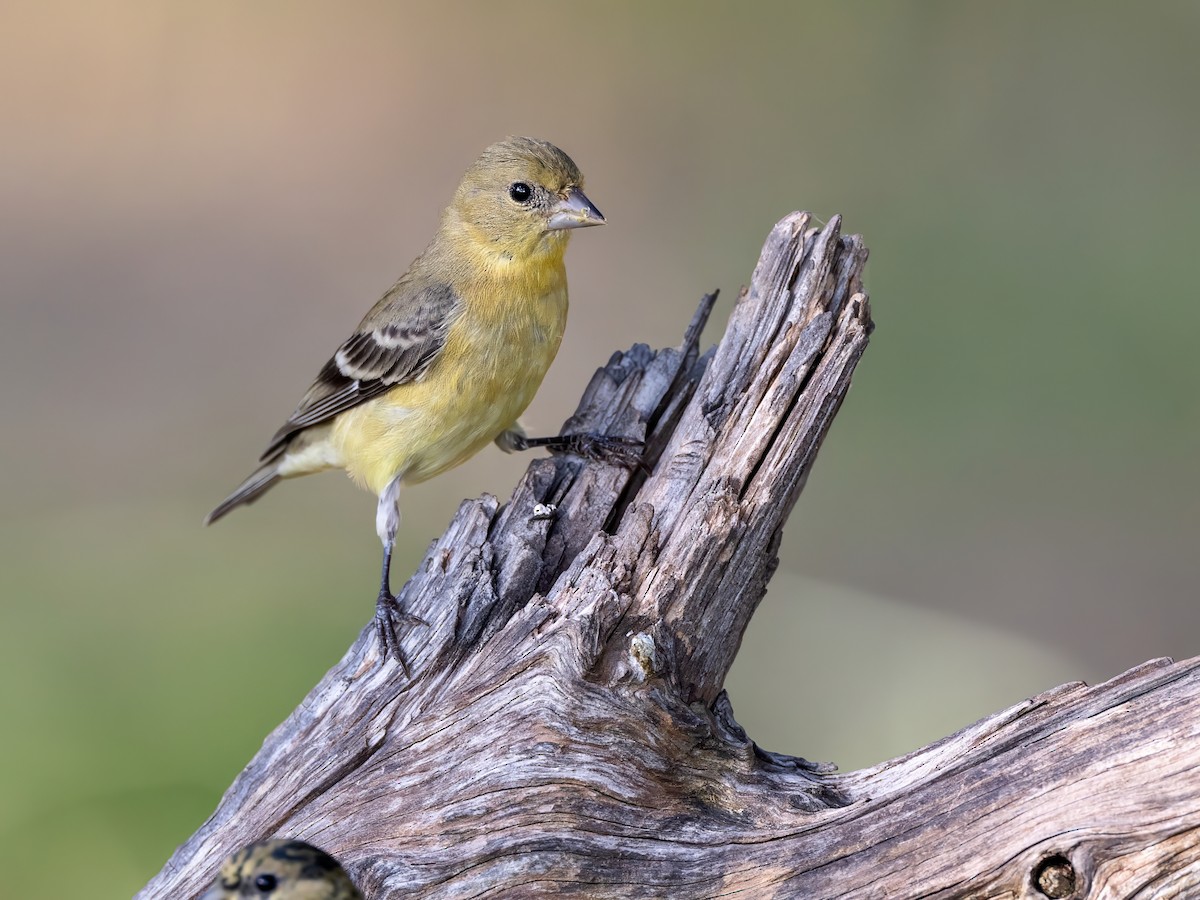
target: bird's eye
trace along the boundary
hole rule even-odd
[[[256,888],[261,892],[265,894],[274,891],[278,884],[278,880],[276,876],[272,874],[260,874],[255,879],[254,883]]]
[[[532,189],[529,184],[522,182],[516,182],[511,185],[509,189],[509,194],[512,200],[518,203],[527,203],[532,196]]]

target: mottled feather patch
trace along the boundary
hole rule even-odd
[[[213,886],[204,896],[204,900],[234,900],[239,897],[269,897],[273,900],[362,900],[362,895],[336,860],[319,848],[298,840],[269,840],[251,844],[232,855],[225,861]]]
[[[298,878],[307,879],[319,879],[340,868],[339,864],[325,852],[311,845],[297,841],[289,841],[280,844],[271,851],[270,856],[274,859],[293,864],[299,864],[293,870]]]

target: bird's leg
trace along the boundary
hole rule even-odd
[[[405,611],[401,603],[392,593],[390,587],[390,567],[395,538],[400,522],[398,501],[401,476],[397,476],[387,486],[380,496],[377,511],[377,531],[384,547],[384,552],[379,593],[377,598],[376,627],[380,642],[386,655],[394,656],[408,678],[411,674],[397,632],[398,625],[429,625],[426,621]]]
[[[642,462],[643,442],[628,438],[590,433],[581,433],[547,437],[527,437],[517,424],[497,437],[495,443],[506,452],[522,451],[542,447],[553,453],[567,453],[599,461],[613,463],[628,468],[644,468]]]
[[[395,597],[391,594],[390,587],[390,566],[394,543],[394,541],[390,541],[385,543],[379,597],[380,600],[395,601]]]

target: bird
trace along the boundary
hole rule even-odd
[[[395,623],[428,624],[402,610],[390,586],[391,557],[400,520],[400,487],[425,481],[463,462],[492,441],[507,453],[539,447],[637,465],[636,441],[589,434],[529,438],[517,420],[532,400],[558,350],[567,320],[568,298],[564,253],[573,230],[607,223],[583,190],[583,176],[572,158],[551,143],[530,137],[509,137],[487,147],[462,178],[432,240],[327,361],[294,411],[271,439],[254,472],[204,520],[210,525],[238,506],[251,503],[284,479],[342,467],[357,484],[377,494],[376,530],[384,549],[376,619],[385,649],[408,670],[394,631]]]
[[[241,898],[270,898],[274,900],[364,900],[363,896],[337,861],[319,848],[299,840],[274,839],[249,844],[226,859],[209,889],[202,895],[201,900],[237,900]]]

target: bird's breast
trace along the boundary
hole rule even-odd
[[[463,312],[449,329],[442,351],[420,380],[399,385],[384,395],[344,414],[337,426],[348,471],[357,481],[379,493],[394,476],[403,473],[405,483],[421,482],[466,460],[512,426],[531,402],[557,352],[565,328],[568,304],[565,280],[538,295],[494,288],[491,292],[465,292]]]

